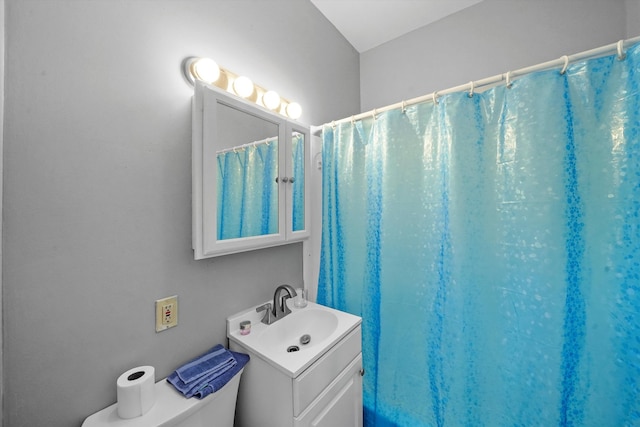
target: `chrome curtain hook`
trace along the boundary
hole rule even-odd
[[[617,50],[618,54],[617,56],[618,60],[623,60],[626,58],[626,54],[624,51],[624,40],[619,40],[617,44]]]
[[[472,98],[474,94],[474,85],[475,85],[474,81],[470,81],[470,89],[468,95],[469,98]]]
[[[406,103],[403,99],[402,103],[401,108],[402,113],[404,114],[406,111]]]
[[[561,75],[563,75],[566,73],[569,63],[569,57],[566,55],[565,55],[560,58],[564,60],[564,62],[563,66],[560,72]]]
[[[373,109],[372,111],[372,115],[374,122],[377,118],[377,109]]]
[[[434,105],[437,105],[438,103],[438,95],[437,91],[434,91],[432,94],[432,98]]]

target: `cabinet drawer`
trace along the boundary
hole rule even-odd
[[[362,383],[361,371],[362,367],[362,358],[360,353],[344,370],[299,417],[294,418],[294,427],[363,427]]]
[[[350,333],[306,371],[293,380],[293,407],[294,417],[299,416],[323,391],[354,359],[361,351],[361,327],[359,326]]]

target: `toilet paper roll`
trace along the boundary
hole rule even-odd
[[[153,366],[140,366],[129,370],[123,373],[117,380],[117,411],[120,418],[127,419],[138,417],[148,412],[155,403],[155,371]]]

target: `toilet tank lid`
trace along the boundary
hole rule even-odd
[[[153,407],[145,414],[139,417],[128,419],[123,419],[118,416],[116,403],[86,418],[81,427],[140,427],[159,426],[169,421],[178,422],[186,418],[195,412],[201,410],[203,406],[207,405],[213,402],[227,386],[233,387],[242,374],[244,367],[235,376],[225,387],[217,392],[210,395],[203,399],[186,398],[164,379],[155,383],[155,389],[156,401]]]

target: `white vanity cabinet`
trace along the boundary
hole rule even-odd
[[[324,427],[361,427],[363,414],[362,405],[362,376],[361,327],[359,325],[300,373],[292,373],[263,358],[230,337],[230,349],[250,354],[251,359],[246,367],[241,380],[236,412],[236,426],[245,427],[301,427],[305,426]]]

